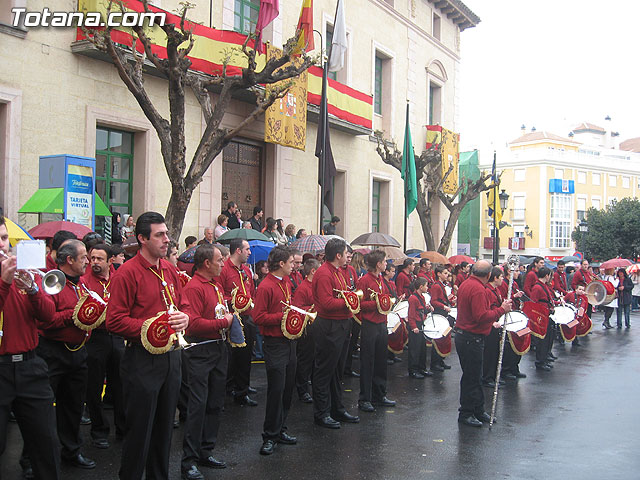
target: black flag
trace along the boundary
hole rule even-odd
[[[336,169],[330,143],[330,132],[328,119],[327,98],[327,65],[323,69],[323,83],[317,134],[317,138],[315,155],[318,157],[318,181],[321,187],[322,195],[321,203],[327,207],[329,212],[333,213],[334,194],[333,189],[333,179],[336,174]]]

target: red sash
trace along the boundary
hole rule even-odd
[[[529,301],[523,303],[522,311],[529,318],[528,327],[531,331],[531,334],[539,338],[545,338],[547,331],[549,315],[549,307],[543,304]]]
[[[578,324],[575,328],[576,332],[576,335],[580,337],[585,336],[592,330],[593,325],[591,319],[586,314],[576,320],[578,320]]]
[[[451,353],[452,349],[452,344],[451,337],[450,333],[444,337],[431,341],[433,348],[435,348],[437,353],[442,357],[447,357]]]
[[[576,325],[570,327],[567,325],[560,325],[560,328],[561,334],[565,342],[572,342],[576,337]]]
[[[401,320],[401,324],[399,328],[398,327],[394,333],[388,335],[388,350],[396,354],[401,354],[408,341],[408,331],[404,320]]]
[[[513,351],[518,355],[522,355],[526,354],[529,350],[531,345],[531,334],[527,333],[521,336],[520,336],[515,332],[511,332],[507,332],[509,343]]]

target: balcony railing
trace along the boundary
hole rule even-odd
[[[523,237],[510,237],[509,240],[508,244],[508,248],[512,250],[524,250],[525,248],[525,238]]]

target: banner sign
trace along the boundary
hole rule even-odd
[[[77,223],[93,229],[93,195],[94,191],[93,178],[93,172],[92,167],[76,165],[68,165],[67,179],[66,183],[65,214],[65,220]]]
[[[443,191],[448,194],[453,194],[457,191],[459,179],[458,178],[459,174],[458,170],[459,158],[459,135],[438,125],[427,125],[427,139],[426,148],[428,149],[434,145],[440,146],[441,150],[441,154],[442,176],[444,177],[452,166],[451,171],[443,183]]]

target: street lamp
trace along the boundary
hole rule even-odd
[[[494,265],[499,265],[499,246],[500,248],[499,230],[500,226],[495,221],[495,216],[494,219],[494,240],[492,260]],[[503,189],[499,195],[500,208],[502,213],[507,209],[509,196]]]
[[[533,233],[533,232],[527,224],[524,228],[525,235],[530,236],[528,237],[532,239]]]
[[[584,233],[588,232],[588,223],[584,219],[579,223],[578,227],[580,232]]]
[[[505,191],[504,188],[499,195],[500,206],[503,213],[506,209],[507,209],[509,196]]]

